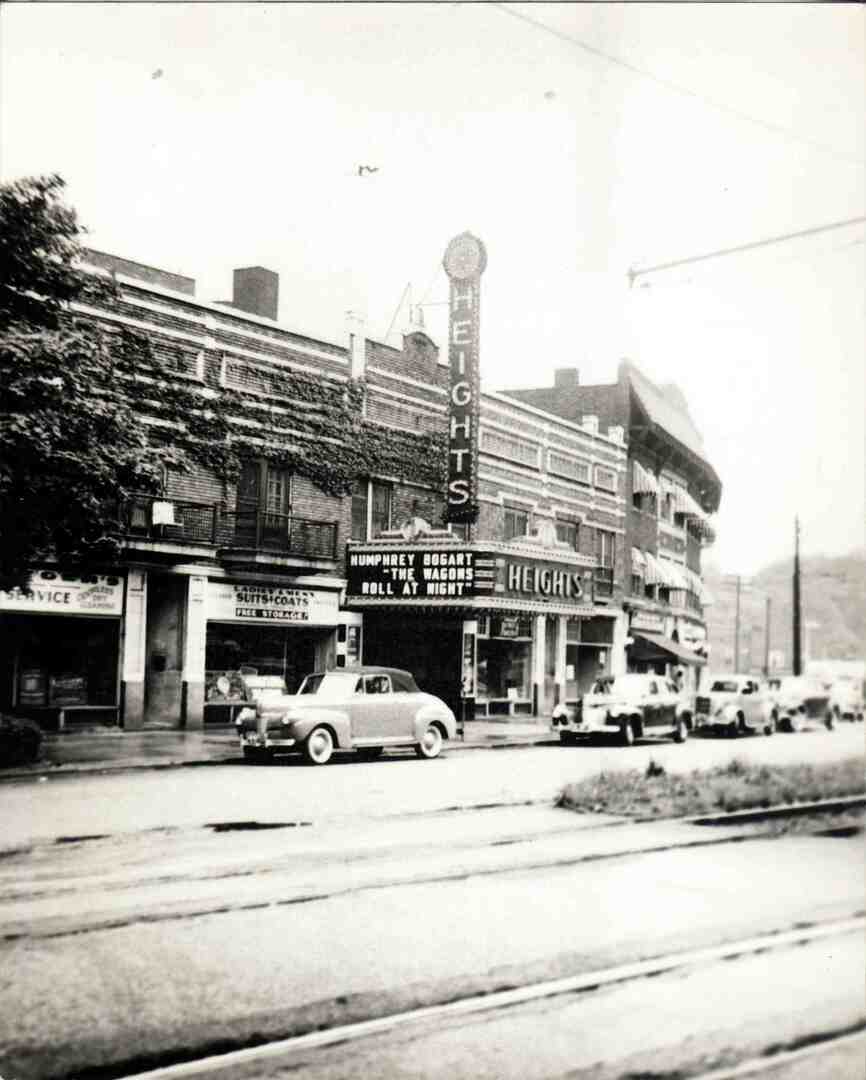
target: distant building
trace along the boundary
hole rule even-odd
[[[707,458],[700,435],[688,413],[685,401],[677,387],[658,387],[633,364],[623,360],[615,384],[581,385],[576,368],[557,369],[553,387],[504,391],[510,397],[564,417],[591,431],[605,431],[628,447],[625,495],[626,509],[623,576],[624,608],[628,621],[627,669],[660,672],[686,666],[693,686],[709,652],[703,608],[713,601],[701,579],[701,550],[715,538],[710,516],[719,508],[722,483]]]

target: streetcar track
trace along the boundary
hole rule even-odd
[[[212,905],[205,904],[183,912],[157,911],[93,921],[88,924],[52,930],[0,931],[0,941],[45,940],[71,937],[108,930],[124,929],[136,925],[175,922],[221,914],[227,914],[327,901],[387,889],[453,883],[478,878],[519,874],[541,870],[566,868],[645,855],[661,854],[666,852],[744,843],[751,840],[767,839],[766,833],[749,836],[737,835],[694,840],[681,843],[673,842],[612,852],[596,852],[573,857],[539,860],[514,865],[474,868],[465,867],[442,873],[410,878],[396,876],[383,878],[365,884],[289,897],[226,904],[224,900]],[[219,876],[197,880],[220,880]]]
[[[446,1002],[267,1041],[226,1050],[226,1040],[221,1040],[220,1047],[202,1046],[200,1057],[190,1058],[191,1048],[173,1057],[168,1051],[156,1067],[146,1068],[155,1061],[138,1059],[90,1069],[84,1067],[56,1080],[150,1080],[175,1080],[259,1063],[281,1056],[331,1048],[398,1031],[416,1024],[445,1021],[518,1006],[571,994],[584,994],[688,968],[694,968],[807,944],[826,938],[864,932],[866,918],[862,915],[750,937],[722,945],[698,948],[614,966],[581,974],[468,996]],[[864,1036],[866,1022],[860,1022],[855,1031],[835,1032],[809,1037],[806,1044],[793,1049],[771,1046],[759,1057],[731,1067],[695,1076],[695,1080],[734,1080],[797,1058],[824,1051],[833,1044]],[[144,1066],[147,1071],[131,1071]]]
[[[137,914],[93,919],[89,923],[52,929],[0,930],[0,942],[19,942],[23,940],[53,940],[128,928],[137,925],[177,922],[217,915],[249,912],[322,902],[388,889],[443,884],[550,869],[560,869],[674,851],[735,844],[768,839],[770,834],[757,832],[686,840],[673,840],[650,846],[638,846],[620,850],[592,852],[575,856],[549,858],[508,865],[481,867],[467,867],[409,878],[397,875],[381,877],[367,883],[289,896],[229,903],[222,899],[217,903],[203,904],[185,910],[144,911]],[[286,868],[271,867],[247,868],[194,876],[167,876],[104,887],[100,891],[122,892],[131,887],[156,887],[194,881],[202,883],[280,873]],[[79,889],[61,889],[12,895],[16,902],[76,893]],[[538,839],[534,838],[504,838],[479,845],[466,845],[469,852],[478,848],[509,846]],[[57,921],[62,917],[49,917],[46,922]],[[814,835],[828,835],[826,831]]]

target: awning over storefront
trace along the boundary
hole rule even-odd
[[[633,657],[640,659],[661,655],[679,662],[700,666],[707,664],[706,658],[700,656],[693,651],[663,636],[649,633],[631,633],[635,643],[631,648],[635,650]]]

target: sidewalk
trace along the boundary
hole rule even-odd
[[[114,770],[161,768],[227,763],[240,763],[242,759],[234,727],[221,726],[195,732],[161,729],[127,732],[111,728],[66,731],[62,734],[46,733],[41,760],[38,764],[0,770],[0,780],[50,773],[55,775]],[[467,724],[464,737],[446,745],[446,749],[469,748],[493,748],[531,744],[552,739],[550,727],[544,722],[503,720],[477,720]]]

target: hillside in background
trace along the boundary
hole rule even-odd
[[[834,557],[816,556],[801,557],[802,625],[818,624],[804,631],[804,659],[862,660],[866,651],[866,551],[857,551],[845,556]],[[770,599],[770,639],[771,667],[790,670],[792,659],[792,593],[793,557],[769,565],[750,578],[742,580],[740,604],[740,671],[761,670],[764,663],[766,597]],[[718,568],[708,562],[702,575],[716,602],[706,610],[707,628],[711,648],[710,665],[713,670],[733,670],[736,602],[736,584],[733,575],[721,575]]]

